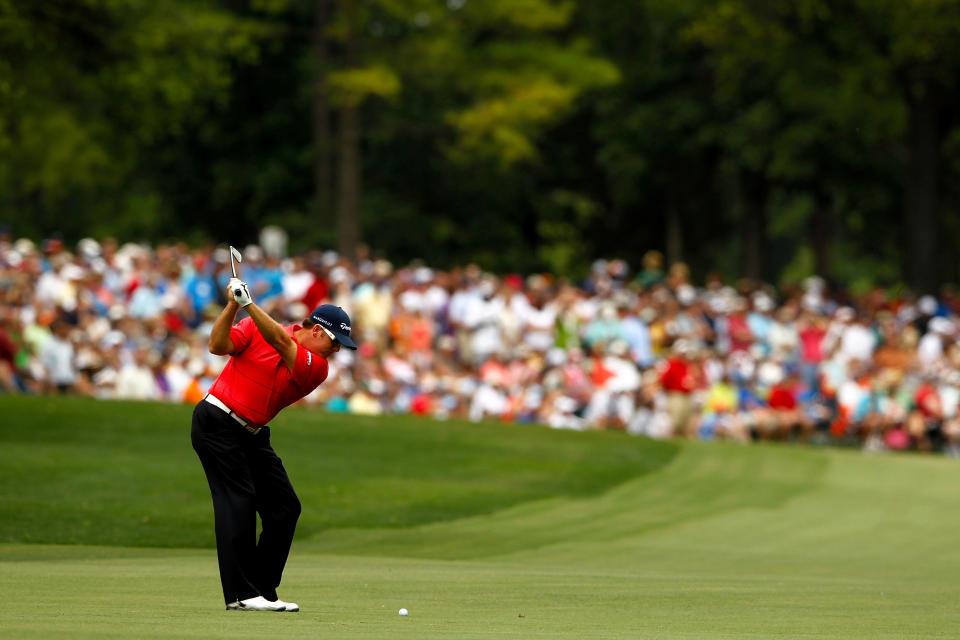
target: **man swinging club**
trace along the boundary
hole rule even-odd
[[[266,425],[280,410],[310,393],[328,376],[328,358],[342,346],[355,350],[349,318],[342,308],[327,304],[319,307],[299,325],[281,326],[253,302],[247,284],[235,277],[230,280],[228,302],[212,327],[208,348],[212,354],[232,356],[206,396],[194,409],[191,439],[206,474],[213,499],[218,562],[227,610],[278,611],[299,611],[299,605],[280,600],[276,591],[287,559],[301,507],[283,465],[270,444],[270,428]],[[244,308],[250,316],[233,326],[238,309]],[[256,516],[259,512],[262,526],[259,542],[256,536]]]

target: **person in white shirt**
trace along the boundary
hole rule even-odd
[[[933,317],[927,325],[928,331],[920,340],[917,349],[917,358],[920,365],[926,368],[935,364],[943,357],[945,342],[953,332],[954,328],[953,324],[950,320],[940,317]]]
[[[487,360],[491,353],[500,351],[503,345],[499,322],[499,317],[503,310],[504,304],[502,299],[495,296],[496,286],[492,278],[483,282],[480,287],[480,296],[471,298],[465,311],[464,320],[465,327],[471,331],[470,348],[474,364],[478,366]]]
[[[852,360],[864,362],[870,361],[877,342],[876,336],[857,315],[855,310],[850,307],[842,307],[836,311],[834,319],[829,328],[823,342],[823,348],[826,353],[834,353],[834,359],[843,365]]]
[[[308,267],[306,260],[302,257],[297,256],[291,261],[285,263],[286,267],[283,274],[282,279],[283,296],[288,303],[302,300],[316,280],[316,276]]]
[[[630,422],[635,408],[634,392],[640,389],[641,377],[636,365],[628,356],[628,346],[625,341],[615,340],[607,346],[606,353],[600,356],[601,346],[597,345],[597,356],[595,366],[602,366],[608,377],[594,389],[584,414],[585,421],[589,424],[602,427],[611,426],[623,428]]]
[[[64,393],[72,391],[77,381],[77,373],[74,360],[75,352],[72,344],[69,339],[70,325],[62,319],[57,319],[52,324],[52,336],[44,343],[40,355],[40,361],[46,375],[46,380],[51,391],[55,390]]]
[[[508,409],[508,399],[500,384],[493,382],[488,382],[480,385],[474,394],[470,405],[468,417],[471,421],[476,422],[486,418],[496,418],[502,416]]]
[[[117,375],[115,385],[115,394],[118,399],[151,400],[157,400],[162,399],[162,394],[149,364],[157,357],[148,346],[140,346],[133,353],[132,359],[122,366]]]
[[[531,350],[543,354],[555,345],[555,333],[558,310],[557,304],[553,301],[548,299],[548,294],[544,291],[533,292],[529,297],[521,295],[515,297],[513,307],[515,312],[521,321],[523,329],[523,341]]]

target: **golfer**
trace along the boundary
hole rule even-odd
[[[282,409],[310,393],[328,377],[328,358],[342,347],[355,349],[348,315],[339,306],[320,305],[301,325],[281,326],[252,301],[246,282],[231,278],[227,305],[214,323],[209,340],[210,353],[232,356],[204,399],[197,404],[193,414],[191,439],[205,472],[213,499],[218,560],[223,592],[227,610],[299,611],[299,605],[279,600],[277,590],[302,508],[279,457],[271,447],[269,421]],[[250,316],[233,325],[238,309],[244,308]],[[258,542],[256,515],[260,515],[262,531]]]

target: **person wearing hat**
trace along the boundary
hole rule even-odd
[[[208,479],[213,501],[220,577],[227,610],[299,611],[298,605],[280,600],[276,592],[290,548],[301,506],[279,457],[271,447],[269,421],[282,409],[309,394],[328,377],[328,359],[342,347],[355,349],[349,317],[342,308],[327,304],[319,306],[300,324],[281,326],[252,300],[247,283],[231,278],[228,289],[228,302],[210,330],[209,349],[212,354],[232,356],[202,401],[197,404],[193,413],[191,439]],[[237,313],[242,307],[250,316],[233,325]],[[260,517],[262,532],[257,540],[257,513]]]

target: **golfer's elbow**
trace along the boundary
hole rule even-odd
[[[220,356],[229,355],[233,352],[233,345],[228,341],[216,340],[211,338],[208,343],[208,349],[211,354]]]

